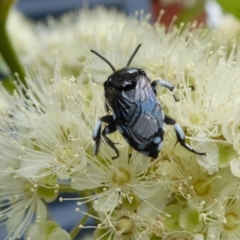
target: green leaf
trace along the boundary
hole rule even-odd
[[[0,0],[0,52],[1,56],[11,72],[13,77],[20,80],[21,82],[25,84],[25,77],[26,75],[24,70],[13,47],[12,43],[7,31],[6,24],[9,12],[11,8],[15,1],[16,0]],[[17,77],[16,75],[17,72]]]
[[[240,1],[236,0],[217,0],[217,1],[221,6],[224,11],[233,15],[238,19],[240,20]]]
[[[6,22],[9,11],[11,8],[11,7],[15,1],[16,0],[0,0],[0,10],[1,8],[0,15],[0,24],[2,24],[2,21],[5,25],[5,21]]]
[[[178,25],[178,26],[182,23],[186,23],[190,21],[193,21],[195,18],[199,16],[199,14],[203,12],[204,11],[205,1],[201,0],[199,0],[195,2],[195,4],[188,8],[182,11],[178,16],[178,17],[176,21],[176,25]]]
[[[11,72],[13,77],[17,78],[17,79],[21,80],[22,83],[26,84],[25,81],[25,77],[26,75],[24,70],[13,47],[6,28],[5,23],[4,21],[0,22],[0,34],[1,38],[0,45],[0,52],[3,59],[7,65]],[[17,72],[18,78],[16,75]],[[1,4],[0,6],[1,8]]]

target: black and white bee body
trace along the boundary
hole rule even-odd
[[[109,134],[118,130],[129,144],[131,146],[136,150],[147,156],[157,158],[159,152],[162,148],[164,135],[164,125],[167,124],[173,125],[177,136],[177,142],[190,151],[202,155],[206,154],[197,152],[185,143],[185,136],[180,126],[171,118],[164,116],[162,109],[156,94],[156,86],[159,85],[166,87],[171,91],[173,91],[174,87],[171,83],[163,80],[158,80],[151,82],[144,70],[137,68],[128,67],[141,45],[140,43],[132,55],[126,67],[120,70],[116,71],[110,62],[96,52],[92,50],[91,51],[107,62],[114,72],[112,73],[104,83],[105,108],[108,113],[112,110],[112,115],[107,115],[100,118],[95,127],[93,133],[93,138],[96,142],[95,146],[94,155],[98,153],[100,142],[102,137],[107,144],[117,153],[113,160],[119,156],[119,152],[115,145],[107,136]],[[107,125],[101,133],[101,127],[103,122],[107,123]]]

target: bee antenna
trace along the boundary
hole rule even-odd
[[[139,44],[131,56],[126,66],[127,67],[128,67],[135,56],[141,46],[141,44]]]
[[[102,59],[103,60],[110,66],[114,73],[116,71],[113,65],[105,58],[101,55],[95,51],[93,50],[89,50],[92,52]]]

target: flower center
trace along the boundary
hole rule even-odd
[[[131,177],[130,178],[130,174],[128,170],[121,167],[117,167],[114,169],[113,178],[114,179],[112,179],[114,183],[118,185],[122,185],[129,182]]]
[[[200,196],[203,196],[208,194],[209,190],[209,184],[208,184],[204,181],[202,180],[200,180],[194,184],[194,189],[196,193]]]
[[[127,217],[123,216],[125,217],[120,218],[120,219],[117,223],[116,228],[118,232],[119,235],[127,235],[131,233],[134,227],[134,225],[132,221]]]
[[[195,113],[190,116],[190,120],[193,124],[198,125],[202,122],[203,122],[204,119],[202,115],[198,113]]]
[[[227,213],[225,216],[227,223],[224,224],[224,228],[228,230],[232,230],[236,228],[239,223],[239,221],[236,215],[237,214],[231,213]]]

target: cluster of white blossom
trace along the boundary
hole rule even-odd
[[[75,200],[77,204],[76,211],[93,217],[96,222],[93,239],[121,240],[154,239],[169,240],[178,239],[193,240],[240,240],[240,234],[240,143],[240,64],[240,55],[234,46],[227,54],[223,45],[214,51],[214,37],[202,28],[197,28],[192,24],[178,29],[173,27],[168,31],[158,23],[152,25],[148,23],[148,18],[141,14],[138,18],[130,19],[118,13],[100,9],[90,11],[82,11],[77,15],[68,16],[59,23],[51,21],[51,27],[42,27],[35,37],[41,39],[42,46],[35,50],[34,63],[39,63],[41,69],[27,76],[27,87],[17,82],[15,92],[11,96],[1,85],[0,126],[0,223],[7,226],[8,234],[7,239],[15,239],[25,234],[25,240],[36,240],[50,239],[68,240],[72,237],[56,223],[47,219],[47,204],[59,197],[61,201],[68,200],[61,197],[61,193],[68,187],[68,191],[77,192],[81,197]],[[103,83],[111,72],[106,63],[91,54],[90,49],[94,49],[105,57],[118,69],[123,68],[139,42],[142,46],[131,65],[145,70],[151,79],[166,79],[175,85],[175,93],[180,101],[175,102],[171,93],[158,87],[158,97],[165,114],[175,119],[182,127],[186,136],[186,141],[198,151],[206,152],[206,156],[194,155],[176,143],[176,135],[171,125],[166,127],[163,147],[157,159],[151,159],[132,149],[117,131],[109,136],[117,145],[120,155],[117,159],[112,160],[114,152],[107,144],[101,143],[98,156],[93,155],[94,142],[92,138],[92,131],[98,119],[105,115],[103,93]],[[57,67],[49,54],[59,50]],[[89,205],[90,211],[86,214],[81,206]],[[79,228],[89,227],[79,224]],[[29,66],[34,66],[28,62],[24,63]]]

